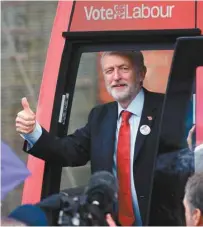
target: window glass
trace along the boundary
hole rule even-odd
[[[71,112],[68,133],[72,133],[78,128],[82,127],[86,124],[88,115],[92,107],[96,106],[94,105],[105,103],[113,100],[106,90],[103,77],[102,71],[100,65],[100,59],[101,53],[97,53],[83,53],[80,61],[75,90]],[[144,87],[149,90],[155,92],[161,93],[165,93],[167,84],[170,67],[173,53],[173,50],[144,50],[143,53],[147,69],[147,73],[144,82]],[[89,162],[86,166],[74,168],[70,167],[64,167],[62,172],[61,189],[70,188],[80,186],[86,184],[90,176],[90,166]]]

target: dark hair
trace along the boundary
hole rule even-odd
[[[194,152],[192,152],[188,149],[185,149],[177,151],[161,154],[159,154],[156,162],[156,166],[153,185],[151,205],[151,213],[150,217],[152,225],[157,226],[185,226],[185,220],[184,207],[182,202],[184,197],[184,192],[186,183],[188,179],[194,172]]]
[[[185,189],[185,197],[191,209],[196,209],[196,208],[200,210],[203,215],[203,172],[201,173],[197,173],[193,175],[193,176],[188,179]]]
[[[114,55],[123,56],[129,59],[133,65],[137,66],[141,72],[142,71],[145,70],[146,72],[146,67],[144,63],[144,59],[143,55],[141,51],[111,51],[107,52],[103,52],[101,58],[101,62],[104,56],[105,57],[107,55]]]

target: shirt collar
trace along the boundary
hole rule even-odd
[[[122,111],[125,110],[130,112],[135,115],[139,117],[141,117],[143,107],[144,103],[144,92],[142,88],[140,91],[132,101],[127,108],[127,109],[122,108],[120,104],[118,102],[118,118],[119,118]]]

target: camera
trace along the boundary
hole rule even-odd
[[[117,201],[117,194],[118,188],[117,183],[114,177],[110,172],[104,171],[98,171],[92,175],[87,186],[82,194],[75,196],[71,196],[65,192],[62,192],[58,195],[53,196],[40,203],[40,208],[49,208],[49,210],[59,210],[57,218],[57,225],[62,226],[107,226],[106,218],[106,214],[110,214],[114,217],[115,209],[115,205]]]
[[[62,226],[107,226],[107,224],[105,218],[105,213],[98,205],[94,204],[90,204],[87,200],[86,196],[81,195],[83,196],[74,197],[72,198],[65,195],[64,194],[61,198],[61,208],[59,212],[58,221],[57,225]]]

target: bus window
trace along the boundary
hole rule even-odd
[[[75,88],[75,90],[70,117],[69,124],[68,134],[73,133],[76,129],[81,127],[85,125],[87,120],[88,115],[92,107],[98,104],[97,93],[97,84],[98,80],[97,75],[97,53],[83,53],[80,61]],[[90,174],[90,167],[89,163],[85,166],[75,168],[67,167],[62,169],[61,189],[65,189],[71,187],[81,186],[86,184],[89,178]]]
[[[84,126],[86,124],[88,115],[92,107],[97,106],[95,105],[109,102],[113,100],[106,90],[103,77],[102,71],[100,65],[100,60],[101,52],[95,52],[93,53],[83,53],[80,60],[76,82],[75,89],[69,123],[68,134],[73,133],[77,129]],[[147,71],[143,86],[150,91],[164,94],[166,90],[173,52],[173,50],[162,49],[160,50],[143,50],[142,52],[144,56]],[[89,163],[85,166],[75,168],[69,167],[64,167],[62,172],[62,176],[60,190],[80,186],[86,184],[90,176],[90,165]]]
[[[193,150],[195,145],[196,145],[195,131],[196,131],[195,127],[196,117],[196,101],[196,84],[194,84],[192,93],[190,99],[188,100],[188,104],[186,117],[185,128],[186,126],[185,134],[185,138],[186,138],[190,149]]]
[[[203,169],[202,156],[203,158],[203,132],[202,134],[203,124],[202,115],[202,104],[201,100],[202,94],[202,78],[203,74],[202,73],[203,67],[197,67],[196,74],[196,78],[194,87],[193,92],[189,101],[188,105],[188,109],[186,117],[186,126],[187,130],[186,132],[187,140],[189,147],[192,152],[194,152],[195,162],[194,161],[195,172],[201,172]]]
[[[202,37],[185,37],[177,39],[177,41],[170,71],[170,78],[167,87],[166,99],[165,100],[161,131],[160,135],[168,138],[167,142],[173,142],[175,146],[182,144],[173,152],[157,156],[156,169],[153,184],[151,206],[151,215],[153,224],[157,226],[162,225],[161,223],[167,223],[167,225],[178,225],[185,226],[185,219],[183,203],[184,193],[184,188],[188,178],[194,171],[198,172],[198,167],[202,168],[202,162],[195,162],[201,160],[202,151],[195,151],[188,149],[186,137],[194,122],[196,125],[196,130],[193,132],[196,133],[196,139],[193,134],[191,140],[192,145],[200,142],[202,126],[202,115],[200,116],[202,109],[202,104],[201,100],[202,94],[202,73],[201,68],[197,67],[203,65],[202,56],[203,47],[202,43],[203,41]],[[154,218],[157,213],[159,218]],[[195,79],[195,71],[197,72]],[[172,135],[173,139],[169,139]],[[170,219],[166,217],[170,215]]]

